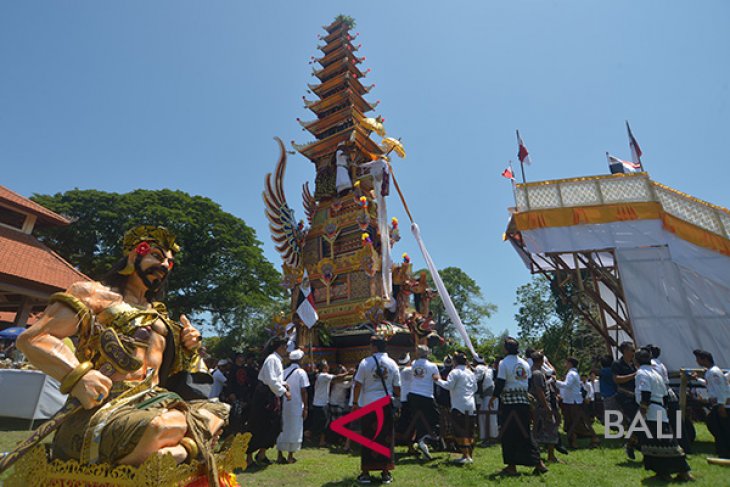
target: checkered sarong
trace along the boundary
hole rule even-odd
[[[500,400],[502,404],[530,404],[528,392],[526,389],[511,389],[502,391],[500,396]]]

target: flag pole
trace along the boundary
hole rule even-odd
[[[523,159],[520,159],[521,171],[522,178],[523,180],[523,184],[526,184],[526,181],[524,168],[524,164],[522,160]],[[518,138],[518,144],[520,140],[521,141],[519,130],[516,130],[517,140]]]
[[[516,184],[514,178],[514,177],[510,179],[511,184],[513,193],[513,197],[515,204],[515,208],[517,208]],[[514,173],[512,165],[512,160],[509,160],[509,165],[510,171],[514,176]]]
[[[523,182],[523,184],[526,184],[526,181],[524,169],[524,164],[521,160],[520,162],[521,167],[521,171]]]
[[[626,125],[632,159],[637,159],[636,161],[632,160],[633,163],[638,163],[642,172],[645,172],[645,169],[641,160],[641,150],[630,128],[628,120],[625,120]]]

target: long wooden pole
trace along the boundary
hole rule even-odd
[[[388,165],[389,171],[395,187],[403,204],[404,208],[411,223],[414,223],[414,218],[413,218],[406,201],[399,185],[396,178],[393,168],[389,161],[385,160],[386,164]]]

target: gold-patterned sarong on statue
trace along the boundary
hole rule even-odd
[[[105,463],[116,464],[118,460],[129,454],[139,442],[150,422],[162,413],[163,409],[180,411],[185,414],[193,437],[198,437],[203,448],[210,443],[212,437],[208,425],[208,420],[199,411],[206,410],[218,417],[227,419],[229,406],[226,404],[207,401],[183,401],[178,395],[157,387],[153,389],[145,388],[140,392],[134,391],[135,383],[131,382],[114,383],[107,409],[103,407],[79,411],[60,426],[54,438],[53,445],[53,457],[62,460],[80,460],[84,463]],[[130,390],[135,393],[125,396]],[[121,400],[115,403],[117,397]]]

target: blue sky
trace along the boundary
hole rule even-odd
[[[497,314],[485,324],[494,332],[514,328],[514,292],[530,275],[502,238],[512,197],[509,183],[498,175],[516,154],[515,129],[519,127],[534,162],[527,170],[528,181],[606,173],[605,151],[629,158],[624,122],[627,118],[644,152],[644,164],[655,180],[720,205],[727,206],[730,81],[729,1],[485,1],[311,2],[181,1],[0,1],[0,183],[26,195],[57,192],[76,188],[123,192],[139,188],[171,188],[208,196],[255,228],[268,258],[278,266],[280,261],[269,238],[260,195],[265,173],[272,170],[277,156],[273,135],[302,143],[311,140],[294,119],[312,117],[301,105],[307,83],[314,83],[308,58],[319,55],[317,35],[339,12],[354,16],[370,73],[366,81],[378,84],[369,99],[382,101],[376,113],[384,115],[389,134],[403,138],[409,157],[395,162],[396,173],[437,266],[460,266],[478,281],[487,300],[500,306]],[[302,218],[300,184],[315,177],[312,164],[300,155],[291,158],[286,183],[290,203]],[[424,264],[408,231],[395,254],[409,252],[417,268]],[[388,207],[403,223],[406,216],[394,197]]]

